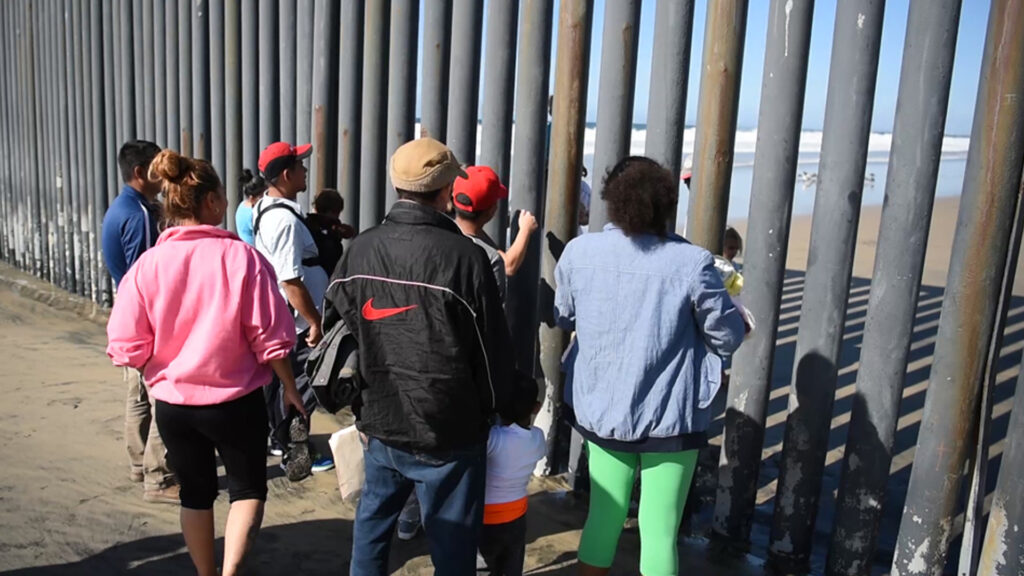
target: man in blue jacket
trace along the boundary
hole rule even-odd
[[[159,185],[148,180],[149,164],[161,149],[152,142],[138,140],[125,143],[119,151],[118,162],[124,183],[122,190],[106,212],[101,231],[103,258],[115,284],[115,290],[126,273],[143,252],[154,245],[158,237],[156,197],[160,190]],[[125,368],[125,380],[128,385],[125,424],[125,439],[131,467],[130,477],[132,481],[144,483],[144,499],[148,502],[179,504],[179,495],[174,476],[167,466],[164,446],[153,417],[153,410],[141,373],[136,370]]]

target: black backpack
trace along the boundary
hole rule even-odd
[[[258,237],[261,219],[266,212],[278,208],[287,210],[305,226],[312,236],[319,252],[317,257],[303,259],[302,264],[307,267],[318,266],[324,269],[329,278],[332,274],[342,254],[341,244],[322,231],[312,227],[304,217],[289,205],[281,203],[274,203],[264,208],[258,212],[253,226],[253,237]]]

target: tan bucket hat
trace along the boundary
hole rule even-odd
[[[392,156],[389,163],[389,173],[393,186],[398,189],[416,193],[427,193],[444,188],[454,182],[456,178],[466,178],[467,174],[460,166],[456,157],[450,149],[440,142],[431,138],[422,138],[407,143],[399,147]]]

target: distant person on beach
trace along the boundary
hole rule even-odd
[[[150,163],[160,152],[160,147],[151,142],[138,140],[125,143],[119,151],[118,162],[124,186],[105,214],[101,230],[101,246],[105,264],[113,279],[116,292],[127,272],[143,253],[157,243],[159,211],[155,205],[160,189],[159,184],[148,179]],[[165,448],[157,427],[153,422],[153,408],[149,399],[148,389],[140,371],[124,367],[124,378],[127,385],[125,424],[125,441],[130,463],[130,477],[133,482],[141,482],[144,486],[144,500],[157,503],[178,503],[178,490],[174,476],[166,463]]]
[[[510,337],[494,273],[486,255],[447,215],[455,179],[467,177],[453,153],[437,140],[422,138],[398,147],[389,162],[389,177],[399,196],[383,223],[360,234],[351,243],[337,269],[327,297],[358,342],[360,371],[365,387],[354,407],[358,428],[365,438],[365,483],[356,515],[350,573],[354,576],[387,575],[391,539],[401,511],[413,490],[418,497],[436,574],[474,574],[484,507],[487,438],[494,415],[504,409],[510,395],[514,364]]]
[[[566,362],[571,384],[566,391],[566,403],[573,408],[577,431],[585,438],[592,486],[590,508],[579,547],[580,575],[607,575],[628,512],[635,471],[639,468],[643,488],[640,499],[641,574],[678,574],[677,536],[683,510],[696,465],[698,450],[706,445],[706,431],[711,419],[710,405],[720,385],[721,356],[730,354],[742,343],[744,323],[727,296],[710,253],[669,232],[667,216],[677,203],[678,185],[667,170],[648,158],[630,157],[617,164],[608,175],[602,193],[611,220],[601,233],[584,235],[569,242],[556,268],[555,317],[562,328],[576,331],[577,347]]]
[[[310,143],[296,147],[284,142],[276,142],[266,147],[260,154],[258,166],[268,186],[266,193],[255,205],[253,210],[255,247],[273,266],[283,295],[294,311],[295,327],[298,336],[291,358],[298,388],[305,399],[307,411],[311,413],[317,404],[303,366],[310,352],[322,339],[321,318],[324,295],[328,282],[328,273],[320,264],[317,243],[306,223],[301,208],[296,200],[299,193],[307,190],[307,170],[303,162],[313,152]],[[283,400],[281,382],[275,379],[265,390],[270,423],[271,454],[283,456],[281,466],[290,480],[298,481],[313,472],[333,469],[334,463],[330,458],[319,458],[313,453],[309,440],[309,421],[288,410]]]
[[[288,355],[296,337],[290,312],[279,293],[274,272],[264,258],[230,232],[219,228],[227,210],[227,200],[219,177],[208,162],[183,157],[167,149],[154,158],[149,174],[163,187],[168,215],[179,225],[168,229],[125,275],[108,324],[108,354],[116,365],[143,370],[156,405],[156,423],[167,446],[168,458],[180,481],[181,527],[191,557],[200,576],[237,574],[262,522],[267,491],[266,468],[266,413],[261,390],[275,372],[283,383],[285,404],[302,413],[305,409],[295,384]],[[218,457],[225,468],[231,505],[226,525],[222,571],[218,572],[215,561],[214,502],[218,495]]]
[[[540,409],[537,381],[524,373],[517,372],[512,400],[500,416],[501,421],[491,428],[487,446],[487,472],[484,517],[480,541],[480,554],[487,572],[493,576],[522,576],[525,559],[527,498],[529,482],[537,463],[546,453],[546,441],[543,431],[532,425],[532,419]]]
[[[235,215],[236,229],[239,237],[249,245],[254,245],[255,241],[253,231],[253,207],[263,196],[267,187],[266,183],[261,176],[253,174],[251,170],[245,168],[239,182],[244,200],[238,205]]]

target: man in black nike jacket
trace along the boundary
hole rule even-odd
[[[486,444],[492,417],[509,397],[514,358],[497,284],[485,253],[446,215],[456,177],[466,177],[453,153],[441,143],[426,137],[401,146],[392,157],[388,170],[399,197],[382,224],[355,238],[335,273],[326,297],[358,340],[361,378],[365,387],[356,406],[357,426],[366,439],[365,464],[366,478],[354,527],[351,575],[386,575],[390,543],[400,511],[413,489],[419,498],[436,574],[471,574],[475,572],[477,541],[484,505]]]

